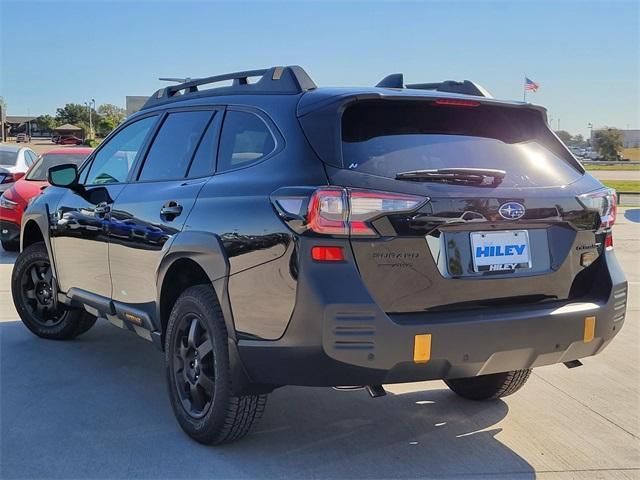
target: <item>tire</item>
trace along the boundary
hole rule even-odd
[[[234,396],[232,392],[227,330],[219,304],[213,289],[206,285],[198,285],[187,289],[180,295],[171,312],[165,337],[165,364],[171,403],[175,415],[182,429],[191,437],[200,443],[217,445],[234,441],[244,437],[263,413],[267,396],[263,394],[256,395]]]
[[[15,252],[19,250],[19,242],[15,241],[10,241],[2,240],[1,242],[3,250],[10,252]]]
[[[532,369],[524,369],[473,377],[454,379],[445,379],[444,381],[451,390],[460,396],[473,400],[488,400],[501,398],[512,394],[519,390],[525,383],[530,375]]]
[[[66,340],[74,338],[88,330],[95,323],[96,318],[82,310],[70,309],[56,301],[54,297],[55,291],[48,253],[43,242],[38,242],[27,247],[17,258],[13,269],[11,282],[14,305],[22,321],[31,332],[42,338],[57,340]]]

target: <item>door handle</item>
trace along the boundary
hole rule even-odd
[[[183,207],[174,201],[170,201],[165,203],[162,207],[160,211],[161,216],[166,216],[168,220],[170,220],[180,215],[183,209]]]

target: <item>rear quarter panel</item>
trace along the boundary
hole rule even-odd
[[[296,237],[279,218],[270,201],[270,194],[282,186],[324,185],[328,182],[323,165],[310,148],[294,115],[295,104],[281,105],[274,98],[275,105],[263,105],[264,109],[280,130],[282,143],[277,154],[255,165],[213,176],[203,188],[184,228],[185,232],[211,232],[216,234],[223,246],[229,265],[228,289],[234,325],[238,335],[252,338],[277,339],[284,333],[295,304],[296,281],[291,263],[296,261]],[[215,272],[208,272],[213,281],[217,280]]]

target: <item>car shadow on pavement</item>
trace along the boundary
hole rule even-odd
[[[136,336],[101,322],[85,335],[71,342],[44,341],[33,336],[18,321],[0,322],[0,478],[308,478],[386,478],[503,476],[507,478],[535,478],[532,466],[494,437],[502,430],[494,426],[508,414],[508,405],[502,401],[485,403],[462,400],[433,382],[427,390],[372,399],[363,391],[347,392],[324,388],[285,387],[270,394],[264,418],[244,440],[220,447],[208,447],[193,442],[180,430],[172,414],[165,385],[162,353]]]
[[[640,209],[636,208],[632,209],[626,209],[624,213],[625,219],[626,219],[632,222],[636,222],[636,223],[640,222]]]
[[[0,247],[0,264],[4,264],[8,265],[10,264],[14,264],[16,259],[18,255],[18,252],[13,252],[7,251]]]

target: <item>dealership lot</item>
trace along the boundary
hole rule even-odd
[[[251,435],[241,442],[215,449],[194,443],[180,430],[172,415],[166,392],[161,352],[137,337],[102,322],[74,342],[54,342],[37,339],[20,324],[10,297],[10,275],[15,255],[0,251],[0,478],[188,478],[345,477],[354,478],[477,477],[530,478],[640,478],[640,331],[638,327],[640,300],[640,208],[620,211],[614,233],[616,252],[630,282],[627,320],[621,333],[600,356],[585,359],[581,368],[569,370],[562,366],[537,368],[526,386],[515,395],[494,403],[475,403],[455,397],[441,381],[389,386],[389,396],[373,400],[364,391],[340,392],[329,389],[285,387],[271,394],[265,416]]]

